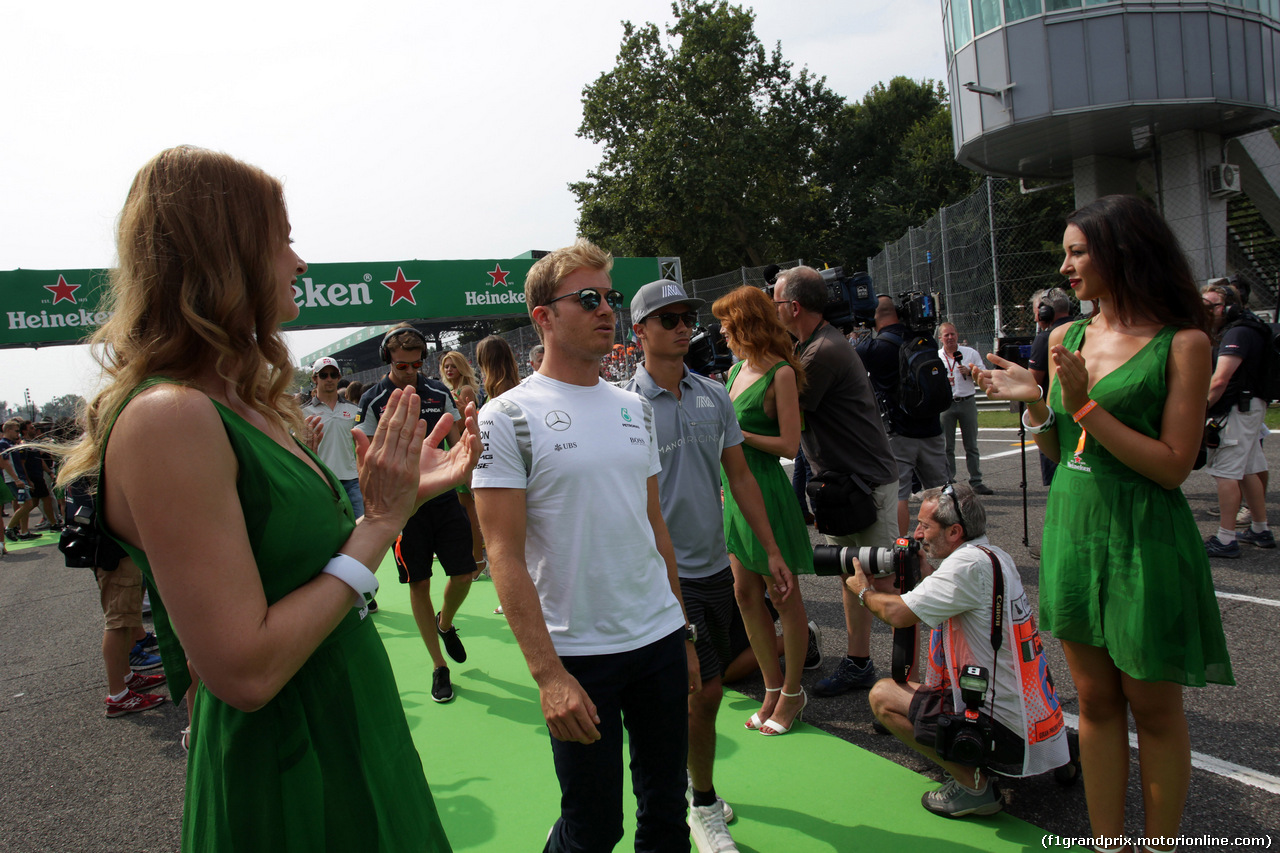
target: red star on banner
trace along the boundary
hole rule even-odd
[[[487,273],[492,279],[491,286],[497,286],[498,284],[507,285],[506,279],[510,272],[501,270],[500,264],[495,264],[495,270]]]
[[[53,306],[63,301],[69,301],[76,305],[75,291],[82,286],[78,284],[70,284],[65,280],[64,276],[60,274],[56,285],[44,285],[44,288],[54,294]]]
[[[413,289],[419,284],[421,280],[406,280],[401,268],[397,267],[396,279],[380,282],[392,292],[390,306],[394,306],[399,300],[405,300],[416,306],[416,301],[413,294]]]

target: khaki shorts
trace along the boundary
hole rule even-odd
[[[100,599],[107,630],[142,627],[143,578],[140,570],[130,559],[121,559],[117,569],[108,572],[96,567],[95,572],[100,591]]]
[[[1260,436],[1264,423],[1266,404],[1263,400],[1253,399],[1248,412],[1240,412],[1234,406],[1226,416],[1226,422],[1220,436],[1220,447],[1209,452],[1205,472],[1216,478],[1238,481],[1248,474],[1260,473],[1267,470],[1267,463],[1262,447]]]

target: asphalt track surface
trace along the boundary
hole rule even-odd
[[[170,851],[178,849],[185,761],[176,735],[185,722],[185,709],[171,702],[154,711],[108,721],[103,715],[104,680],[100,656],[101,616],[95,587],[87,570],[66,569],[55,547],[15,549],[0,561],[0,649],[0,851]],[[1263,848],[1280,841],[1280,701],[1275,662],[1280,659],[1280,551],[1244,547],[1241,559],[1210,561],[1238,685],[1186,690],[1185,701],[1196,762],[1181,832],[1187,837],[1256,838]],[[1038,599],[1037,562],[1023,542],[1020,456],[1013,431],[983,430],[984,479],[998,494],[986,499],[991,540],[1013,554],[1032,602]],[[1007,811],[1057,836],[1089,836],[1082,785],[1064,787],[1048,775],[1006,784]],[[934,778],[941,778],[932,766],[892,738],[874,733],[864,691],[809,702],[806,722]],[[810,617],[822,625],[827,663],[804,678],[810,688],[843,653],[844,633],[837,580],[807,577],[801,582]],[[1212,478],[1195,471],[1183,486],[1204,536],[1214,533],[1218,522],[1205,512],[1217,503]],[[1027,456],[1029,542],[1038,544],[1045,497],[1033,448]],[[1057,642],[1046,642],[1064,710],[1078,713],[1076,694]],[[1136,751],[1130,770],[1129,834],[1142,835]],[[873,633],[873,655],[884,675],[889,658],[890,631],[880,624]],[[1272,470],[1280,469],[1280,438],[1270,439],[1267,454]],[[732,686],[759,698],[759,678]],[[814,784],[821,784],[821,768],[814,768]],[[1195,849],[1235,849],[1231,844]]]

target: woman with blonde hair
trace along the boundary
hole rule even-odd
[[[509,343],[501,337],[490,335],[479,342],[476,351],[476,359],[483,376],[484,390],[489,400],[495,398],[520,384],[519,370],[515,355]]]
[[[293,374],[279,325],[297,316],[293,283],[307,266],[292,249],[282,187],[272,176],[223,154],[183,146],[162,152],[139,170],[118,224],[118,266],[111,274],[110,317],[92,339],[109,382],[88,406],[84,439],[70,452],[60,480],[96,477],[99,517],[149,580],[160,648],[174,696],[187,690],[189,661],[202,679],[194,706],[182,833],[182,850],[449,850],[409,732],[386,652],[362,605],[378,587],[373,573],[406,520],[421,502],[463,481],[479,454],[472,410],[466,439],[444,455],[435,446],[453,419],[446,417],[425,442],[417,395],[394,393],[364,459],[360,477],[367,512],[358,522],[338,480],[293,435],[302,431],[301,415],[287,392]]]
[[[801,427],[799,393],[804,381],[803,369],[793,355],[790,337],[778,321],[772,301],[760,289],[743,286],[716,300],[711,311],[719,321],[729,347],[741,361],[730,370],[728,388],[744,437],[744,455],[760,487],[774,535],[787,565],[794,574],[813,574],[812,548],[799,504],[778,457],[794,457],[799,446]],[[788,733],[808,702],[800,681],[808,643],[807,616],[798,583],[785,598],[774,590],[771,598],[780,615],[787,666],[784,679],[776,654],[773,623],[765,604],[766,587],[770,578],[767,556],[738,507],[722,471],[725,498],[724,519],[726,539],[735,581],[735,593],[752,648],[761,666],[766,692],[762,707],[745,725],[767,736]]]
[[[461,352],[449,351],[442,354],[439,361],[441,380],[450,390],[457,408],[461,413],[469,404],[478,408],[484,403],[477,397],[478,383],[470,364]],[[468,517],[472,533],[473,553],[476,569],[473,579],[485,570],[488,564],[482,532],[480,528],[474,500],[468,484],[462,484],[457,487],[459,501]]]

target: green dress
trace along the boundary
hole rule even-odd
[[[187,772],[182,834],[182,851],[298,851],[450,851],[409,730],[391,667],[374,622],[353,609],[276,696],[258,711],[244,713],[221,701],[202,684],[197,691]],[[309,451],[325,478],[231,410],[214,401],[239,465],[237,484],[248,534],[269,604],[315,577],[355,528],[352,507],[338,479]],[[190,682],[185,656],[170,625],[144,553],[122,543],[147,578],[165,668],[174,697],[180,697]]]
[[[741,446],[748,466],[760,488],[773,534],[788,568],[795,574],[810,574],[814,572],[812,547],[799,503],[778,457],[755,448],[744,442]],[[721,470],[724,499],[724,522],[727,550],[751,571],[769,577],[767,555],[734,500],[726,474]],[[749,387],[740,393],[733,403],[740,427],[743,431],[776,437],[780,432],[777,420],[768,416],[764,409],[765,396],[776,372],[786,362],[779,362]],[[739,362],[732,369],[729,378],[730,388],[743,363]]]
[[[1105,648],[1119,669],[1136,679],[1202,686],[1207,682],[1234,684],[1207,556],[1189,506],[1180,488],[1165,489],[1117,460],[1087,433],[1079,455],[1076,451],[1082,429],[1063,407],[1060,387],[1055,378],[1048,397],[1055,414],[1060,460],[1048,495],[1040,586],[1041,628],[1064,640]],[[1167,326],[1125,363],[1099,380],[1090,393],[1091,399],[1129,427],[1153,438],[1159,435],[1166,396],[1166,361],[1176,329]],[[1081,349],[1089,322],[1082,319],[1068,330],[1063,345],[1072,352]]]

